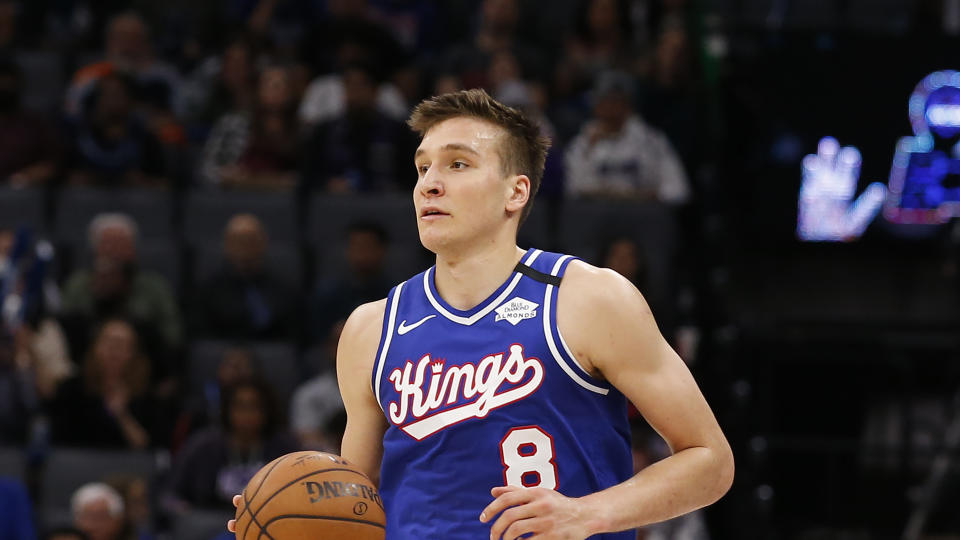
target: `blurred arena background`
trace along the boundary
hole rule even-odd
[[[719,504],[683,519],[637,531],[645,539],[960,539],[960,320],[960,230],[950,214],[918,224],[871,213],[864,232],[799,240],[798,211],[804,160],[826,135],[858,149],[863,162],[854,199],[872,182],[888,183],[899,139],[913,134],[910,96],[929,73],[960,68],[960,0],[168,0],[0,0],[0,539],[83,538],[58,527],[77,526],[95,540],[210,540],[223,534],[230,499],[261,464],[298,447],[337,451],[344,421],[331,359],[343,318],[358,304],[384,296],[390,286],[432,264],[417,239],[410,198],[416,142],[403,123],[412,105],[432,94],[476,86],[538,118],[554,143],[534,212],[520,234],[522,245],[569,252],[626,274],[648,298],[664,333],[694,372],[734,447],[738,467],[734,488]],[[666,455],[662,442],[636,417],[634,439],[637,468]],[[948,158],[945,180],[928,191],[949,202],[960,169]]]

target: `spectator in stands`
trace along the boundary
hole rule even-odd
[[[119,475],[109,477],[105,482],[115,489],[122,497],[125,509],[124,516],[125,528],[123,536],[125,540],[153,540],[155,535],[152,518],[151,498],[147,478],[135,475]]]
[[[27,442],[31,424],[40,410],[42,402],[52,398],[57,385],[71,375],[73,367],[66,355],[66,348],[55,322],[51,319],[48,326],[45,321],[42,335],[25,324],[11,331],[5,322],[0,329],[0,440],[8,444]]]
[[[8,270],[14,265],[21,273],[2,273],[8,281],[0,287],[8,292],[17,291],[22,308],[18,317],[4,317],[1,333],[6,336],[5,344],[10,347],[9,354],[14,366],[21,374],[24,382],[31,382],[34,388],[32,392],[41,400],[49,399],[60,382],[74,372],[63,328],[50,312],[56,305],[59,291],[50,278],[50,258],[41,258],[31,254],[24,260],[13,262],[8,260],[17,238],[11,230],[0,228],[0,266],[6,265]],[[44,248],[31,245],[33,253]],[[21,232],[20,241],[30,236]],[[7,300],[0,297],[0,304]]]
[[[132,78],[131,83],[143,88],[156,88],[158,92],[166,96],[167,109],[177,110],[178,97],[177,92],[180,85],[180,76],[174,68],[155,58],[149,28],[144,20],[136,12],[124,12],[114,16],[107,25],[104,41],[105,46],[104,59],[80,68],[74,75],[66,96],[66,111],[68,115],[75,116],[82,113],[84,103],[93,92],[101,78],[119,73],[126,73]]]
[[[254,110],[227,113],[218,120],[204,146],[200,174],[204,184],[223,188],[262,189],[291,189],[295,185],[299,146],[296,113],[298,98],[292,87],[289,70],[283,67],[273,67],[262,70],[259,77]]]
[[[524,72],[534,78],[545,75],[542,70],[548,63],[538,49],[523,41],[524,35],[519,3],[515,0],[484,0],[480,5],[477,25],[467,41],[450,49],[440,63],[443,71],[455,73],[461,78],[466,88],[489,86],[488,72],[493,56],[501,52],[509,52],[516,57]]]
[[[52,398],[57,387],[62,381],[74,373],[74,364],[71,359],[65,333],[57,320],[47,314],[45,309],[41,307],[21,324],[14,332],[14,360],[16,367],[28,371],[33,381],[37,395],[42,401]]]
[[[250,479],[263,465],[282,455],[297,450],[296,441],[281,428],[282,418],[268,386],[260,380],[249,380],[234,385],[223,394],[222,416],[220,425],[210,427],[192,436],[176,459],[171,474],[168,493],[164,497],[163,503],[167,510],[176,513],[184,512],[196,507],[203,508],[233,509],[232,498],[234,494],[240,493]]]
[[[258,376],[255,359],[251,350],[240,346],[233,346],[226,349],[217,367],[215,377],[211,380],[193,381],[200,386],[192,389],[192,393],[188,398],[178,421],[172,447],[174,453],[178,452],[180,447],[189,435],[198,430],[217,422],[221,415],[222,396],[227,389],[238,383]]]
[[[646,292],[647,266],[647,261],[642,249],[633,239],[627,236],[615,236],[603,244],[598,260],[599,266],[611,269],[628,279],[641,292]]]
[[[403,64],[403,58],[407,55],[407,51],[395,38],[389,28],[376,19],[367,0],[331,0],[326,2],[326,16],[319,20],[307,34],[302,43],[300,56],[310,65],[316,74],[333,73],[345,66],[355,63],[365,63],[381,70],[385,76],[396,66]]]
[[[342,115],[320,124],[315,128],[305,151],[307,158],[303,172],[304,180],[313,186],[333,192],[379,191],[397,189],[407,185],[403,179],[412,178],[410,159],[416,147],[416,140],[404,124],[384,114],[378,109],[376,101],[377,87],[374,71],[369,67],[357,64],[344,69],[343,76],[347,107]]]
[[[557,140],[557,133],[551,121],[546,114],[546,110],[549,106],[547,92],[543,85],[538,82],[524,79],[520,66],[515,56],[510,51],[501,51],[492,55],[488,77],[493,96],[500,102],[523,111],[530,118],[539,125],[542,134],[554,141],[546,159],[541,185],[537,193],[537,197],[555,199],[560,198],[563,187],[563,147]]]
[[[688,169],[693,171],[701,158],[703,140],[714,131],[705,120],[711,118],[705,107],[704,83],[697,78],[696,56],[687,30],[682,21],[671,16],[664,21],[654,47],[649,76],[645,78],[640,86],[640,110],[644,119],[665,133]]]
[[[18,65],[11,60],[0,60],[0,182],[9,182],[11,186],[24,187],[47,184],[56,175],[61,143],[57,132],[44,117],[24,111],[21,102],[23,87],[23,75]]]
[[[298,284],[284,282],[268,267],[266,256],[269,244],[268,234],[260,220],[252,214],[237,214],[228,221],[224,234],[224,261],[219,271],[202,283],[198,292],[194,319],[200,336],[229,339],[258,339],[262,340],[291,338],[297,334],[295,288]]]
[[[98,78],[84,105],[83,112],[73,124],[70,130],[69,146],[64,166],[67,171],[67,181],[73,184],[107,186],[162,186],[166,181],[164,149],[141,117],[136,114],[134,81],[128,76],[118,72],[104,75]]]
[[[220,118],[227,114],[251,110],[256,101],[256,50],[249,39],[237,38],[230,42],[219,55],[207,59],[199,66],[186,84],[184,90],[184,113],[187,121],[196,138],[200,140],[205,139],[211,126]]]
[[[319,124],[333,120],[343,116],[351,99],[346,84],[345,75],[342,71],[322,75],[312,80],[306,89],[298,110],[299,121],[309,130]],[[377,81],[374,99],[375,108],[384,115],[398,121],[404,121],[409,111],[408,106],[409,101],[399,87],[388,81]],[[405,70],[403,74],[409,74],[409,70]]]
[[[12,262],[9,257],[17,240],[12,231],[0,228],[0,266],[7,270],[0,272],[0,289],[9,294],[17,293],[16,303],[20,305],[19,313],[7,312],[0,323],[0,440],[12,443],[25,441],[30,424],[42,401],[50,398],[59,382],[70,375],[73,370],[62,329],[56,319],[48,314],[47,281],[44,275],[49,264],[29,256]],[[0,298],[0,304],[7,306],[16,305],[7,302],[12,298]],[[26,236],[20,236],[18,241],[23,241]]]
[[[636,73],[638,60],[643,56],[634,44],[629,0],[581,0],[577,8],[577,15],[575,19],[575,32],[566,44],[566,52],[563,62],[568,63],[575,73],[579,84],[587,83],[605,71],[616,69]]]
[[[88,226],[88,235],[93,256],[93,267],[75,271],[67,281],[63,294],[62,315],[74,355],[85,349],[91,330],[107,317],[120,316],[132,320],[143,335],[145,348],[157,363],[155,377],[162,378],[175,373],[176,368],[169,366],[166,360],[181,347],[183,335],[181,315],[171,287],[163,277],[151,271],[139,267],[137,257],[138,227],[132,217],[119,213],[104,213],[96,216]]]
[[[7,54],[15,48],[17,39],[17,3],[11,0],[4,0],[0,2],[0,54]]]
[[[157,414],[156,405],[149,392],[150,363],[139,348],[137,333],[131,324],[121,319],[110,319],[105,322],[98,332],[85,360],[82,376],[69,379],[60,386],[50,408],[53,442],[70,446],[144,449],[150,446],[152,441],[159,438],[154,432]]]
[[[20,482],[16,480],[0,477],[0,538],[7,540],[36,540],[36,532],[33,524],[31,502],[26,487]]]
[[[58,527],[49,531],[41,537],[41,540],[91,540],[87,534],[74,527],[71,526],[67,527]]]
[[[91,540],[123,540],[125,525],[125,509],[121,495],[113,488],[103,483],[89,483],[80,487],[71,498],[71,510],[74,521],[74,526],[85,534]]]
[[[566,191],[569,196],[659,201],[668,204],[683,204],[689,198],[689,186],[683,166],[665,135],[647,124],[633,112],[632,101],[635,86],[632,79],[627,73],[607,71],[599,77],[593,90],[593,119],[585,125],[568,146],[566,156]]]
[[[438,95],[456,92],[465,89],[459,76],[453,73],[440,73],[434,78],[432,95]]]
[[[326,369],[315,377],[305,382],[297,388],[292,398],[290,412],[291,426],[302,447],[339,454],[343,426],[338,426],[339,416],[345,413],[336,374],[336,352],[344,322],[342,319],[334,324],[322,346],[321,352]]]
[[[27,439],[30,421],[33,415],[38,411],[39,403],[31,376],[30,371],[19,366],[15,363],[15,347],[10,330],[4,322],[0,328],[0,440],[21,443]]]
[[[377,223],[360,221],[352,224],[347,228],[347,242],[344,257],[347,263],[347,268],[343,274],[323,277],[318,283],[313,295],[310,307],[311,318],[310,333],[319,341],[327,339],[336,323],[344,320],[359,305],[385,297],[392,285],[392,281],[386,274],[385,259],[389,240],[386,230]]]

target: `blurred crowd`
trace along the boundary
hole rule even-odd
[[[301,190],[326,192],[404,190],[411,185],[409,155],[417,143],[403,124],[411,107],[426,96],[463,88],[484,87],[500,101],[524,109],[539,120],[555,146],[544,191],[552,195],[619,197],[681,203],[690,197],[688,173],[702,162],[709,117],[701,72],[697,14],[687,0],[569,0],[549,4],[511,0],[461,1],[229,0],[214,2],[65,1],[54,4],[0,1],[0,141],[0,177],[12,185],[168,186],[174,188]],[[17,65],[27,55],[30,65]]]
[[[51,202],[67,189],[138,190],[182,199],[193,193],[289,193],[292,200],[321,195],[408,193],[415,181],[412,156],[418,142],[404,123],[412,106],[429,95],[477,86],[536,117],[553,142],[539,199],[543,201],[587,200],[656,205],[678,213],[698,199],[697,178],[710,164],[710,138],[716,131],[698,10],[689,0],[564,0],[550,3],[514,0],[381,0],[57,1],[0,0],[0,189],[41,192]],[[303,447],[337,452],[345,421],[332,362],[343,320],[358,304],[382,298],[399,279],[387,262],[392,230],[359,214],[344,231],[331,256],[346,261],[335,270],[293,279],[276,264],[277,246],[300,241],[276,236],[256,213],[236,212],[221,230],[204,232],[218,238],[219,252],[202,255],[212,262],[185,288],[146,261],[139,215],[104,210],[86,224],[83,249],[67,258],[39,232],[0,223],[0,445],[29,449],[31,471],[41,471],[49,447],[151,452],[169,461],[162,475],[119,482],[103,478],[73,492],[66,520],[43,515],[0,537],[23,540],[39,529],[50,540],[148,540],[169,531],[176,517],[200,508],[230,511],[230,500],[261,465],[280,455]],[[650,257],[632,236],[609,231],[596,241],[593,261],[618,270],[645,291]],[[38,502],[37,483],[26,474],[26,490],[0,483],[0,501],[12,508]],[[638,419],[636,450],[638,468],[666,454]],[[706,537],[697,517],[675,526],[688,538]],[[691,344],[668,334],[686,358],[693,355]],[[292,364],[292,381],[276,378],[283,363]],[[656,290],[649,293],[667,304],[684,303]],[[653,528],[647,538],[680,538]]]

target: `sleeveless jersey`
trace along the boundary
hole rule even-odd
[[[625,397],[609,384],[592,378],[577,362],[559,334],[556,321],[558,283],[572,257],[530,249],[509,278],[487,299],[469,311],[458,310],[445,303],[434,286],[434,267],[393,288],[389,293],[379,349],[372,375],[372,387],[389,424],[383,440],[380,488],[386,511],[388,540],[436,538],[472,540],[489,537],[491,523],[479,522],[479,514],[492,501],[491,488],[505,485],[542,486],[574,498],[596,492],[626,480],[633,474]],[[592,536],[606,540],[635,538],[634,532]]]

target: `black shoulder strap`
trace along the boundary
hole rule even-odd
[[[549,275],[536,270],[529,266],[525,265],[522,262],[517,264],[514,270],[539,282],[551,285],[558,286],[560,285],[562,278],[558,276]]]

